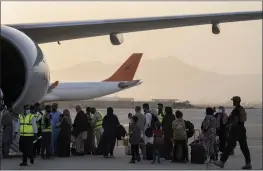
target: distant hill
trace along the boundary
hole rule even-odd
[[[123,97],[133,97],[137,99],[164,98],[168,98],[187,99],[191,101],[202,102],[206,103],[210,101],[217,102],[224,102],[234,95],[239,95],[246,101],[261,101],[262,97],[262,75],[222,75],[212,72],[204,71],[198,68],[189,65],[173,57],[165,57],[167,58],[152,60],[142,59],[135,76],[136,79],[142,79],[143,84],[137,87],[118,93],[118,96]],[[51,72],[51,78],[54,82],[55,80],[66,81],[99,81],[105,79],[115,72],[122,62],[122,61],[118,64],[110,65],[106,65],[100,62],[91,62],[78,64],[69,68],[62,69]],[[219,70],[224,68],[218,68]]]

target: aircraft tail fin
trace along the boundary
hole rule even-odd
[[[133,53],[123,64],[112,76],[105,80],[104,81],[112,82],[119,81],[132,81],[136,72],[142,56],[144,54],[140,53]]]
[[[48,93],[50,93],[54,88],[58,86],[59,82],[60,81],[56,81],[50,85],[48,89]]]

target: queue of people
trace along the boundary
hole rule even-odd
[[[23,113],[19,114],[14,136],[12,137],[13,128],[12,124],[11,109],[3,117],[2,123],[3,127],[3,154],[4,158],[8,158],[9,149],[13,139],[20,133],[19,144],[19,148],[23,155],[21,166],[27,166],[28,158],[32,165],[35,161],[35,157],[39,155],[44,159],[48,159],[52,157],[68,157],[71,155],[87,155],[91,154],[104,156],[106,158],[110,158],[114,157],[114,148],[117,140],[129,136],[129,142],[132,157],[130,163],[141,162],[141,156],[143,160],[151,160],[152,164],[156,163],[161,163],[160,157],[175,162],[194,162],[194,158],[209,158],[218,166],[222,168],[230,155],[233,153],[237,141],[239,141],[240,147],[246,159],[246,165],[241,169],[252,169],[250,155],[246,139],[246,130],[244,126],[246,119],[246,114],[245,109],[240,105],[241,99],[239,96],[232,97],[234,109],[228,117],[223,106],[219,106],[219,112],[215,114],[215,109],[211,108],[206,108],[206,114],[201,126],[201,133],[199,136],[199,141],[195,141],[190,144],[192,148],[195,146],[197,153],[191,150],[191,158],[189,161],[188,141],[195,133],[194,125],[190,121],[184,120],[182,111],[177,110],[174,114],[172,108],[168,106],[164,108],[163,104],[158,104],[158,111],[150,108],[149,104],[146,103],[141,106],[136,106],[134,115],[129,113],[128,117],[130,121],[128,133],[123,128],[114,112],[113,108],[109,107],[105,115],[98,111],[93,107],[87,107],[85,113],[79,104],[75,107],[77,115],[72,123],[70,111],[66,108],[63,113],[59,113],[57,104],[48,105],[44,106],[38,103],[32,106],[25,105]],[[219,150],[222,154],[218,162],[217,146],[216,139],[217,135],[219,138]],[[202,151],[198,152],[197,148],[203,148],[207,156],[200,156]]]
[[[152,160],[153,165],[157,161],[160,164],[160,158],[162,157],[173,162],[189,162],[188,145],[188,139],[194,135],[195,133],[194,125],[189,121],[183,119],[183,113],[177,109],[174,115],[171,107],[166,107],[163,111],[163,105],[158,103],[158,111],[149,108],[149,104],[143,104],[144,117],[138,116],[140,112],[140,106],[135,107],[135,115],[129,114],[129,118],[131,122],[128,135],[130,136],[131,150],[132,157],[130,163],[134,163],[139,162],[141,158],[139,154],[139,147],[143,145],[142,152],[143,159]],[[205,158],[211,161],[217,166],[223,168],[225,163],[230,155],[235,153],[234,152],[237,140],[240,144],[240,147],[242,152],[245,157],[246,164],[241,169],[252,169],[250,154],[246,139],[246,131],[244,124],[246,121],[246,113],[244,108],[240,105],[241,99],[238,95],[232,98],[234,109],[228,117],[223,106],[218,107],[219,112],[215,113],[215,108],[208,107],[205,112],[206,114],[201,126],[201,133],[199,136],[199,140],[196,140],[190,144],[192,148],[191,151],[191,162],[196,163],[204,163]],[[142,128],[138,123],[144,123],[144,127]],[[220,158],[218,162],[218,152],[221,152]],[[217,144],[217,136],[219,140]]]

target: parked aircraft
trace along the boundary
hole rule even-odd
[[[242,21],[262,19],[262,11],[253,11],[251,12],[242,12],[222,13],[210,14],[188,15],[176,16],[158,17],[140,18],[118,19],[109,20],[87,21],[62,22],[27,24],[23,24],[1,25],[1,77],[0,86],[2,89],[4,96],[5,104],[13,106],[14,110],[21,108],[24,104],[28,104],[41,101],[47,93],[50,83],[50,74],[48,65],[38,44],[53,42],[58,42],[68,40],[105,35],[110,35],[110,40],[113,45],[119,45],[124,41],[123,37],[123,33],[143,31],[179,27],[210,24],[212,25],[212,34],[220,34],[219,24],[222,23]]]
[[[141,59],[142,55],[141,53],[135,53],[130,56],[123,64],[112,76],[105,80],[101,82],[87,82],[79,83],[81,82],[75,83],[71,82],[67,83],[60,83],[57,81],[50,85],[48,92],[44,97],[43,101],[46,102],[53,101],[51,102],[58,101],[67,101],[86,100],[100,97],[118,92],[141,84],[141,80],[133,80],[135,74],[138,66]]]

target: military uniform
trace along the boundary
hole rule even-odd
[[[235,146],[237,141],[239,142],[240,146],[240,148],[245,158],[246,164],[242,169],[250,169],[252,168],[251,163],[250,152],[248,148],[246,132],[246,129],[244,125],[247,119],[247,115],[245,109],[239,104],[240,105],[235,105],[235,107],[232,112],[231,112],[229,121],[231,126],[227,143],[227,145],[223,153],[219,162],[215,162],[216,166],[224,167],[224,164],[227,160],[233,150]],[[240,103],[242,99],[238,96],[234,96],[231,100],[233,100],[233,103],[237,102]]]

